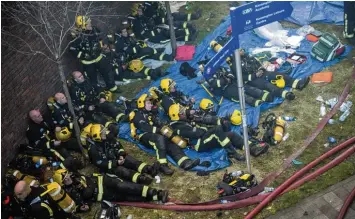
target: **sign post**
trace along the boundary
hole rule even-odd
[[[248,170],[251,174],[250,152],[248,140],[247,120],[245,106],[245,99],[241,65],[241,59],[239,51],[239,35],[245,32],[285,18],[291,15],[293,9],[290,2],[276,2],[269,1],[265,2],[253,2],[237,7],[230,8],[230,12],[232,29],[232,37],[216,55],[206,64],[204,76],[207,80],[212,77],[215,72],[226,59],[226,58],[234,53],[237,77],[239,100],[241,108],[243,131],[244,145]]]

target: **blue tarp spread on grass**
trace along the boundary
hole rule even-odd
[[[291,76],[295,78],[303,78],[320,71],[325,68],[335,64],[348,53],[350,52],[351,47],[347,46],[345,52],[342,57],[329,62],[323,63],[320,62],[311,58],[310,51],[313,43],[303,40],[300,47],[297,52],[308,57],[305,64],[300,65],[293,69]],[[172,65],[167,71],[171,73],[167,77],[171,78],[176,81],[178,89],[182,91],[186,94],[196,99],[195,107],[197,107],[201,99],[205,98],[209,98],[209,96],[201,86],[196,83],[196,80],[200,80],[203,76],[199,75],[196,79],[189,80],[181,75],[179,72],[179,68],[182,62],[178,62]],[[197,62],[204,59],[206,55],[211,58],[214,54],[213,50],[208,49],[210,41],[220,36],[224,36],[227,29],[230,24],[230,17],[228,16],[224,21],[197,46],[195,55],[193,60],[189,61],[190,65],[198,70],[198,66]],[[196,158],[198,157],[203,161],[207,160],[213,163],[209,168],[203,167],[197,167],[192,170],[201,170],[210,171],[224,168],[230,165],[228,159],[224,150],[220,149],[216,149],[210,152],[198,153],[195,150],[185,149],[186,155],[192,158]],[[260,112],[273,107],[283,102],[282,98],[278,98],[272,103],[265,103],[258,107],[247,107],[247,123],[255,128],[258,124]],[[241,48],[247,48],[263,47],[266,42],[266,40],[260,38],[250,31],[239,36]],[[225,116],[231,113],[236,109],[240,109],[240,105],[225,99],[222,104],[218,113],[219,116]],[[129,141],[135,142],[130,136],[130,129],[128,124],[121,124],[119,136]],[[159,87],[160,80],[153,82],[146,88],[141,91],[137,96],[138,97],[142,94],[148,92],[148,89],[153,86]],[[155,151],[147,149],[143,145],[138,144],[141,149],[154,155]],[[289,36],[296,33],[296,29],[289,29]],[[240,126],[233,127],[233,131],[240,133]],[[169,157],[169,161],[175,164],[173,160]],[[286,54],[280,53],[279,56],[286,56]]]
[[[326,23],[330,24],[343,25],[343,9],[344,5],[343,1],[336,2],[328,1],[330,2],[318,1],[301,1],[297,2],[292,2],[291,4],[293,7],[293,12],[290,17],[285,20],[292,22],[301,26],[313,23]]]

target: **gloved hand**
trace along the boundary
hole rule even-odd
[[[222,128],[224,132],[228,132],[231,131],[231,122],[228,120],[221,118],[222,122],[221,121]]]

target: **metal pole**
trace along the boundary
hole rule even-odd
[[[238,49],[234,51],[235,64],[237,73],[237,79],[239,96],[239,100],[241,108],[242,118],[243,131],[244,145],[246,160],[247,164],[248,172],[251,173],[250,150],[248,142],[248,138],[247,121],[245,102],[244,90],[241,65],[241,59],[240,54]]]
[[[171,14],[170,5],[169,1],[166,1],[165,4],[167,12],[167,16],[169,24],[170,35],[172,50],[172,54],[174,58],[176,55],[176,51],[177,47],[176,40],[175,31],[173,23],[173,18]]]

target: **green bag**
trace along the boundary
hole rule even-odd
[[[315,43],[312,48],[311,55],[314,58],[322,62],[333,60],[335,58],[339,56],[344,52],[345,48],[345,46],[340,42],[338,38],[333,35],[329,33],[325,33],[319,38],[318,42]]]

